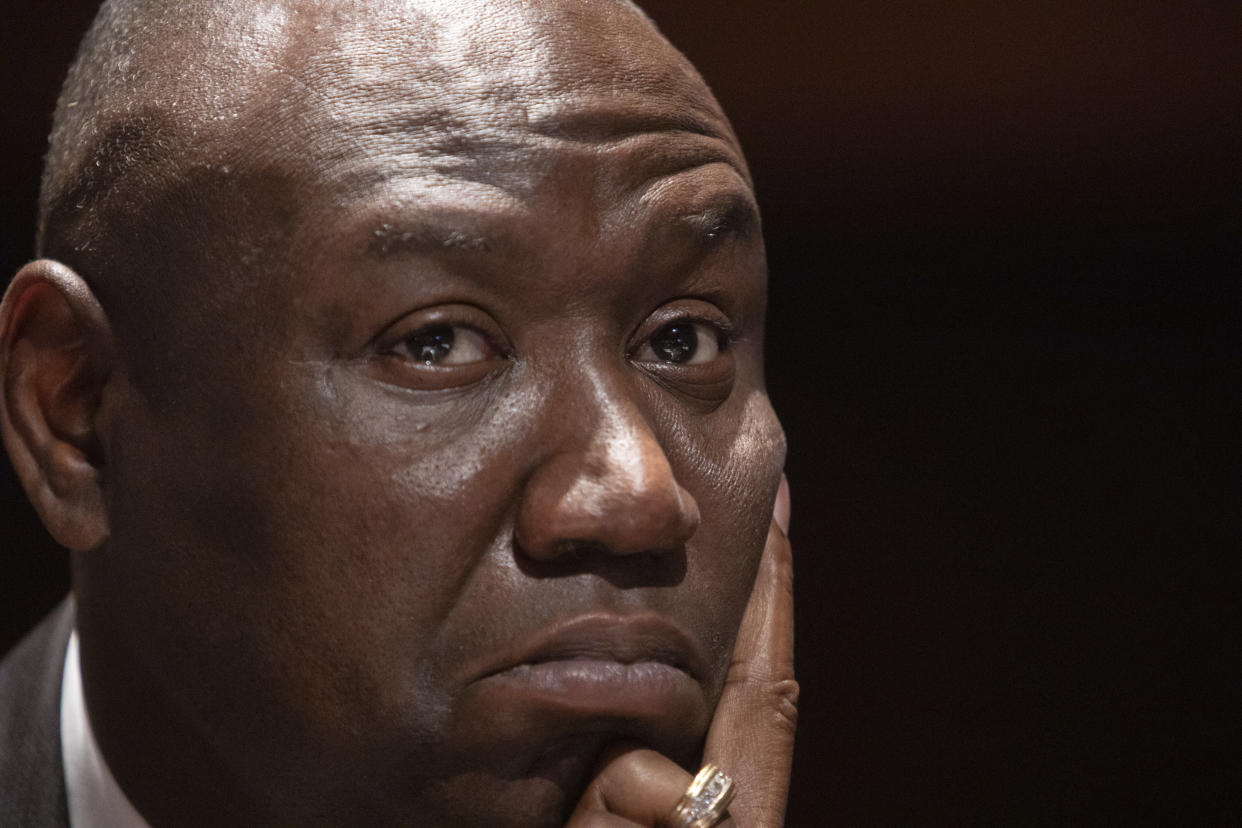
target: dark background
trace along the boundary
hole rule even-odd
[[[731,115],[752,165],[763,209],[773,277],[768,361],[771,393],[789,433],[803,708],[789,824],[1237,822],[1242,810],[1239,654],[1242,356],[1242,3],[1201,1],[999,0],[793,2],[650,0],[643,5],[698,65]],[[1,0],[0,267],[7,277],[30,255],[37,180],[57,87],[95,3]],[[0,649],[14,641],[67,587],[64,557],[44,538],[7,466],[0,471]]]

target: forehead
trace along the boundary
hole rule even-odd
[[[717,159],[734,167],[748,188],[748,174],[727,120],[696,71],[632,5],[608,1],[451,3],[425,0],[415,3],[313,5],[285,19],[284,50],[254,99],[241,140],[282,167],[290,165],[345,196],[367,192],[392,180],[415,177],[434,188],[436,180],[472,181],[526,200],[533,180],[559,166],[577,163],[585,176],[606,175],[609,170],[651,176]],[[584,170],[604,152],[624,161]]]

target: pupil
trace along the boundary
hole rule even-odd
[[[652,348],[656,355],[662,360],[673,363],[684,363],[693,357],[697,348],[697,335],[693,325],[681,324],[674,324],[665,327],[656,333],[651,342]]]
[[[410,350],[415,359],[425,364],[435,364],[447,357],[453,347],[454,337],[452,326],[445,325],[423,329],[412,334],[408,341]]]

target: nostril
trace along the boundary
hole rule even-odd
[[[565,540],[552,545],[550,556],[570,565],[586,563],[595,558],[629,557],[637,564],[653,563],[664,557],[678,553],[684,548],[681,544],[667,544],[656,547],[636,549],[616,549],[602,542],[583,540]]]
[[[581,562],[595,555],[608,554],[604,544],[598,542],[580,539],[569,539],[559,541],[552,544],[552,556],[573,563]]]
[[[565,541],[533,550],[523,546],[520,537],[515,537],[516,564],[523,573],[534,578],[557,578],[586,575],[602,578],[617,588],[656,587],[674,586],[682,582],[687,572],[686,546],[668,546],[621,553],[602,543]]]

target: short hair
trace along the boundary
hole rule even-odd
[[[96,263],[98,256],[108,252],[104,239],[112,229],[110,217],[142,214],[151,199],[182,167],[188,154],[212,132],[208,109],[227,87],[231,76],[243,70],[239,44],[223,44],[223,15],[238,4],[182,2],[175,0],[110,0],[104,3],[82,42],[58,99],[41,185],[36,250],[42,256]],[[204,65],[204,71],[192,72],[188,59]],[[89,280],[96,272],[88,266],[82,275]]]

